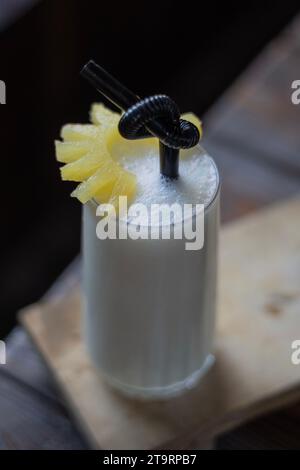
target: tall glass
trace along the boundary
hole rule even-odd
[[[204,209],[204,247],[196,251],[185,250],[186,239],[153,240],[149,239],[101,240],[96,237],[96,226],[100,219],[96,215],[96,203],[88,202],[83,209],[83,271],[84,303],[84,332],[85,344],[96,367],[110,384],[125,393],[143,398],[163,398],[179,393],[194,385],[213,363],[213,343],[216,301],[217,255],[218,240],[220,184],[217,168],[211,158],[215,176],[215,189]]]

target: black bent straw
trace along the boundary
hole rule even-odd
[[[114,104],[122,110],[125,111],[140,100],[140,97],[139,97],[129,90],[121,83],[101,67],[92,60],[91,60],[81,69],[81,75],[85,77],[97,90],[107,98]]]
[[[81,75],[87,79],[96,89],[120,109],[125,111],[140,101],[140,97],[132,92],[100,66],[91,60],[82,68]],[[160,171],[163,176],[171,178],[178,178],[179,154],[179,149],[172,148],[159,141],[160,163]],[[154,135],[158,131],[162,129],[162,125],[158,120],[154,120],[145,126],[149,132]]]

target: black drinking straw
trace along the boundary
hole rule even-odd
[[[170,178],[178,178],[179,154],[179,149],[195,146],[198,141],[200,136],[197,128],[192,124],[186,121],[180,120],[180,113],[175,103],[168,97],[164,95],[157,95],[143,100],[131,91],[91,59],[82,69],[81,74],[102,94],[125,113],[121,119],[119,125],[119,129],[122,135],[127,138],[144,138],[153,135],[160,139],[159,151],[160,153],[160,171],[163,176]],[[165,119],[161,119],[161,115],[168,117],[168,124]],[[167,145],[166,141],[171,144]],[[143,126],[143,119],[145,122]]]
[[[128,89],[104,69],[97,64],[91,59],[81,70],[81,75],[87,79],[96,89],[114,104],[123,111],[125,111],[140,100],[140,98]]]

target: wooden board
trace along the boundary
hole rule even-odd
[[[221,233],[219,308],[216,343],[216,364],[197,388],[180,397],[164,402],[142,402],[127,399],[110,389],[92,367],[81,340],[80,329],[80,290],[73,287],[69,294],[55,300],[34,305],[22,312],[21,319],[53,373],[73,414],[93,447],[109,449],[147,449],[163,447],[173,448],[195,442],[196,438],[208,438],[261,414],[300,399],[300,367],[291,363],[291,344],[300,334],[300,198],[296,198],[254,214],[231,224],[224,228]]]

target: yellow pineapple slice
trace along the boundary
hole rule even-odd
[[[61,138],[65,141],[79,141],[96,138],[101,135],[101,131],[99,127],[91,124],[67,124],[62,127],[61,132]]]
[[[110,199],[113,188],[118,178],[117,179],[113,178],[111,179],[107,179],[106,183],[105,181],[104,181],[100,188],[95,192],[95,196],[92,199],[99,204],[103,203],[107,203],[110,202]]]
[[[120,175],[121,171],[123,171],[120,166],[111,160],[110,160],[100,168],[91,176],[87,180],[82,182],[73,192],[71,195],[78,198],[80,202],[85,203],[89,200],[96,197],[103,202],[107,202],[113,189],[115,183]]]
[[[102,129],[103,128],[108,128],[117,127],[120,118],[120,114],[112,111],[104,106],[102,103],[93,103],[90,112],[90,118],[91,122],[95,125],[100,125]]]
[[[117,127],[114,127],[107,130],[106,135],[106,139],[107,147],[113,158],[117,160],[121,157],[127,154],[134,155],[141,155],[147,152],[147,149],[157,149],[159,144],[158,138],[148,138],[136,140],[128,140],[122,137],[119,132]]]
[[[111,162],[111,158],[105,147],[101,149],[94,150],[73,162],[69,163],[60,168],[62,180],[75,181],[81,182],[85,180],[94,174],[98,168],[99,168],[110,162]]]
[[[116,130],[116,135],[121,143],[126,142],[119,134],[117,128],[120,117],[120,115],[109,110],[101,104],[96,103],[92,107],[90,114],[93,125],[67,125],[63,127],[61,135],[65,140],[61,145],[69,144],[70,150],[68,157],[69,162],[61,168],[61,175],[63,180],[78,181],[82,183],[73,191],[72,196],[78,198],[83,204],[92,198],[100,202],[108,202],[112,200],[114,204],[118,199],[118,195],[126,195],[132,197],[135,191],[136,176],[122,169],[119,165],[115,163],[107,148],[108,135],[112,130]],[[90,149],[82,155],[78,157],[80,153],[79,147],[82,142],[85,149],[90,145]],[[72,143],[74,146],[74,154],[70,156]],[[62,147],[58,145],[60,152]]]
[[[67,142],[55,141],[56,158],[58,162],[65,163],[69,163],[75,161],[89,152],[92,147],[95,144],[89,140],[84,140],[86,141]]]
[[[121,154],[127,153],[140,153],[145,151],[144,146],[149,147],[158,145],[158,142],[156,138],[152,138],[142,139],[138,142],[125,139],[121,136],[118,130],[118,124],[121,117],[119,113],[113,112],[107,108],[101,103],[95,103],[91,106],[90,117],[92,123],[100,126],[104,133],[104,137],[109,151],[115,159],[118,159]]]

